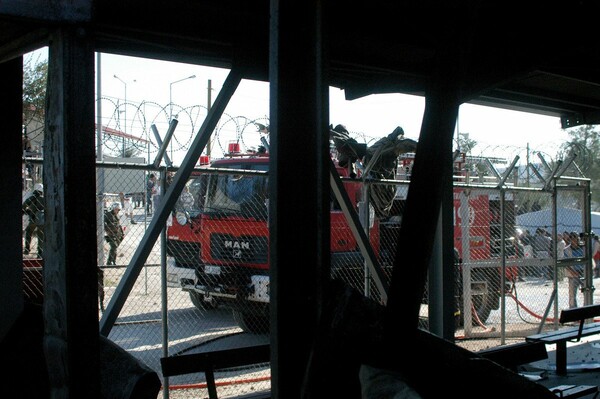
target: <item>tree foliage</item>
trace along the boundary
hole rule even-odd
[[[565,161],[573,160],[585,177],[591,179],[592,205],[592,210],[596,210],[600,209],[600,173],[600,133],[595,125],[584,125],[566,130],[571,139],[561,146],[561,158]]]
[[[45,114],[45,106],[48,64],[47,59],[42,60],[32,56],[24,58],[23,73],[23,109],[24,125],[28,125],[30,121],[35,119],[42,121]]]
[[[43,52],[33,52],[24,57],[23,68],[23,123],[27,128],[29,137],[32,131],[31,126],[36,126],[40,132],[43,131],[43,126],[45,114],[45,108],[47,81],[48,65],[48,60]],[[114,156],[127,158],[137,156],[141,151],[139,147],[131,143],[128,140],[122,139],[126,141],[108,149]],[[37,139],[41,139],[40,135]]]
[[[455,150],[459,150],[461,154],[465,154],[467,161],[465,165],[463,165],[464,169],[469,172],[476,175],[483,173],[485,168],[482,168],[477,162],[473,162],[469,157],[472,150],[478,143],[476,140],[470,139],[469,133],[459,133],[455,141],[456,146]]]
[[[458,148],[462,153],[469,154],[471,151],[478,143],[476,140],[470,139],[469,134],[470,133],[459,133],[457,140],[457,146]]]

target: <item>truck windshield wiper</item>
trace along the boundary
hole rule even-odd
[[[204,208],[204,211],[201,213],[204,215],[215,218],[221,218],[229,216],[238,214],[241,213],[237,210],[228,208]]]

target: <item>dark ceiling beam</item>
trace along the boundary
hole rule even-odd
[[[42,21],[68,23],[79,23],[88,22],[92,19],[92,15],[94,2],[89,0],[3,0],[0,4],[0,14],[17,18],[34,19]]]
[[[36,28],[21,26],[18,30],[14,31],[14,35],[12,39],[0,44],[0,62],[8,61],[14,58],[22,56],[30,52],[38,49],[47,45],[48,41],[48,30],[45,28]]]
[[[557,94],[556,96],[552,97],[545,95],[535,94],[531,92],[496,89],[478,97],[469,103],[484,105],[493,105],[504,108],[534,112],[545,115],[558,117],[567,115],[595,113],[600,109],[600,104],[590,104],[589,100],[583,104],[576,101],[563,101],[567,96]]]
[[[124,32],[116,30],[97,30],[95,43],[97,52],[109,53],[132,57],[137,57],[167,61],[231,69],[234,49],[226,44],[209,43],[198,40],[181,40],[175,37],[136,32],[128,34],[125,39]]]
[[[565,115],[561,117],[561,127],[564,129],[570,128],[583,125],[591,125],[600,124],[600,111],[590,111],[592,112],[574,114],[572,115]]]
[[[368,4],[346,7],[335,1],[328,4],[332,19],[325,28],[330,39],[330,85],[345,90],[347,99],[353,99],[376,93],[401,93],[424,96],[426,82],[430,74],[438,37],[460,26],[470,26],[472,31],[472,58],[467,65],[470,70],[461,90],[462,101],[549,115],[592,120],[593,107],[560,107],[551,97],[546,101],[528,86],[541,84],[540,89],[548,90],[552,86],[557,86],[557,98],[563,96],[570,102],[595,100],[594,87],[600,83],[598,44],[589,23],[588,2],[579,2],[571,7],[569,13],[582,16],[581,25],[577,30],[557,30],[554,25],[568,11],[549,9],[547,18],[531,19],[533,9],[525,8],[516,13],[506,7],[472,5],[470,1],[456,1],[444,6],[434,5],[439,13],[431,14],[434,3],[405,1],[397,2],[374,0]],[[0,60],[6,60],[45,45],[44,27],[60,16],[69,21],[89,17],[93,3],[93,17],[90,21],[90,31],[94,34],[96,51],[222,68],[237,68],[245,78],[268,81],[268,33],[269,17],[268,0],[245,2],[234,0],[191,2],[178,0],[168,2],[133,0],[73,1],[11,0],[0,4]],[[527,75],[540,70],[550,77],[555,74],[569,79],[539,83],[535,75]],[[55,7],[46,11],[24,9],[23,4],[35,5],[42,3]],[[132,18],[143,7],[148,17]],[[511,88],[524,100],[519,100],[510,92]]]
[[[530,105],[541,106],[549,110],[554,109],[557,114],[565,112],[571,112],[580,109],[600,110],[600,97],[595,101],[591,101],[589,96],[585,98],[574,95],[570,95],[542,89],[519,86],[506,85],[507,88],[498,88],[492,91],[489,95],[490,98],[501,98],[508,101],[517,102]],[[486,95],[481,96],[485,99]]]

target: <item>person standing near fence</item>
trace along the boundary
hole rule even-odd
[[[577,293],[578,289],[582,283],[581,281],[584,269],[583,264],[569,265],[566,270],[566,274],[568,279],[569,308],[573,308],[577,307]],[[571,257],[576,258],[580,258],[584,256],[584,252],[580,242],[579,234],[572,232],[569,234],[570,242]]]
[[[121,204],[119,202],[115,202],[110,205],[109,209],[104,212],[104,220],[105,238],[109,245],[109,250],[107,262],[107,265],[116,265],[117,250],[124,237],[124,232],[121,226],[119,212],[121,208]],[[98,267],[98,296],[100,309],[103,313],[104,310],[104,270],[100,267]]]
[[[25,239],[23,253],[26,255],[30,253],[32,239],[34,235],[37,239],[38,257],[43,258],[44,230],[43,232],[45,205],[43,195],[43,185],[37,182],[32,193],[22,204],[22,212],[28,216],[28,223],[25,229]]]
[[[537,228],[533,240],[533,244],[534,254],[536,258],[546,258],[550,257],[551,241],[550,237],[546,233],[546,231],[542,228]]]
[[[568,258],[572,257],[571,244],[570,232],[564,231],[562,235],[564,242],[565,240],[564,257],[567,258]]]
[[[191,193],[188,185],[186,185],[183,190],[179,198],[179,202],[178,203],[179,207],[185,211],[189,211],[193,209],[195,201],[193,196]]]
[[[123,192],[120,192],[119,195],[121,206],[124,213],[126,219],[132,224],[136,224],[138,223],[134,220],[133,213],[133,207],[131,202],[131,198],[125,196]]]
[[[157,180],[154,185],[154,187],[152,197],[152,207],[155,209],[159,204],[161,199],[162,185],[162,181]]]
[[[543,228],[537,227],[535,235],[533,239],[533,243],[534,257],[543,259],[550,258],[551,250],[551,239]],[[547,279],[552,279],[552,266],[542,266],[541,277]]]
[[[156,192],[156,176],[152,173],[148,176],[148,180],[146,184],[146,210],[148,214],[151,214],[153,210],[153,196]]]
[[[110,246],[107,261],[107,265],[115,265],[116,263],[117,250],[124,237],[124,233],[120,223],[119,213],[121,206],[119,202],[114,202],[106,212],[105,210],[104,218],[105,238],[109,245]]]
[[[592,248],[593,268],[593,272],[594,278],[600,278],[600,240],[598,235],[594,234],[593,233]]]
[[[559,259],[563,259],[565,256],[565,250],[567,245],[564,239],[562,234],[557,234],[556,253],[556,258]]]

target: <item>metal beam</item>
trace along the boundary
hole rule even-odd
[[[499,188],[503,186],[510,175],[510,174],[514,169],[515,168],[517,163],[520,158],[519,156],[516,156],[512,162],[509,166],[505,171],[498,185]]]
[[[0,210],[0,217],[3,222],[0,226],[0,238],[4,249],[3,260],[3,266],[0,270],[0,323],[0,343],[24,308],[23,294],[22,216],[21,207],[22,196],[21,188],[24,184],[22,180],[22,166],[20,158],[23,152],[22,113],[22,103],[23,59],[20,57],[8,62],[0,63],[0,90],[3,94],[0,98],[0,119],[4,121],[3,127],[5,132],[1,151],[4,164],[0,171],[0,179],[6,189],[11,188],[10,196],[6,191],[3,201],[4,205]]]
[[[344,189],[343,184],[332,161],[330,159],[330,185],[335,197],[339,203],[345,216],[351,230],[355,238],[369,269],[373,275],[374,281],[381,295],[383,303],[387,302],[387,296],[389,287],[385,276],[377,259],[376,255],[371,246],[369,238],[361,225],[358,215],[353,206],[349,198],[347,193]]]
[[[159,145],[159,149],[152,165],[156,168],[160,167],[161,160],[164,156],[165,163],[168,167],[172,167],[172,162],[168,156],[166,150],[168,146],[175,129],[178,123],[178,119],[172,119],[169,125],[165,138],[164,142],[163,142],[155,124],[152,124],[151,127],[158,145]]]
[[[98,278],[97,259],[95,145],[94,124],[95,115],[94,56],[90,32],[80,25],[56,29],[52,36],[49,47],[47,106],[45,129],[43,172],[45,202],[44,249],[44,317],[46,334],[44,338],[45,358],[51,384],[51,397],[99,397],[100,385],[100,346],[98,333]]]

